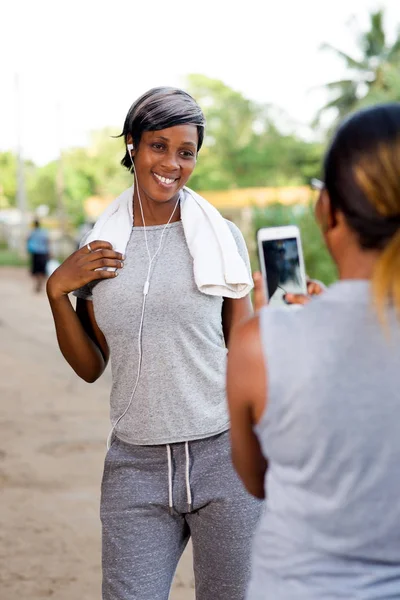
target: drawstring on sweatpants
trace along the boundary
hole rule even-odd
[[[190,485],[190,462],[189,447],[189,443],[187,440],[185,443],[186,465],[186,486],[187,496],[188,512],[192,512],[192,497]]]
[[[169,511],[172,515],[174,511],[173,500],[173,476],[172,455],[170,443],[166,445],[167,450],[168,468],[168,487],[169,507]],[[187,498],[188,512],[192,512],[192,496],[190,484],[190,464],[189,443],[187,440],[185,443],[185,454],[186,458],[185,475],[186,488]]]
[[[171,448],[169,444],[167,444],[168,469],[168,484],[169,506],[169,510],[170,514],[173,514],[173,494],[172,473],[172,463]]]

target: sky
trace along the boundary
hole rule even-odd
[[[385,9],[388,34],[393,35],[400,24],[400,0],[394,0],[224,0],[115,0],[104,2],[89,0],[25,0],[3,0],[1,13],[0,52],[0,150],[15,150],[19,134],[24,156],[41,165],[57,157],[61,149],[87,144],[89,132],[109,125],[121,128],[126,114],[133,101],[150,87],[161,85],[183,86],[188,73],[199,73],[218,79],[256,101],[276,105],[290,116],[299,132],[304,130],[327,97],[319,85],[345,76],[343,64],[336,56],[320,49],[322,43],[327,42],[357,56],[356,35],[368,25],[368,11],[381,7]]]

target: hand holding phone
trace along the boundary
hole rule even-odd
[[[265,289],[266,298],[271,306],[287,306],[285,299],[286,294],[307,294],[307,286],[302,248],[301,243],[300,232],[297,226],[291,225],[287,226],[263,228],[257,231],[257,242],[260,265]]]

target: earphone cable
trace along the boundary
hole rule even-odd
[[[164,235],[167,227],[170,223],[172,219],[180,200],[179,196],[169,219],[163,229],[158,247],[152,258],[149,249],[146,228],[145,221],[136,172],[136,170],[131,156],[135,179],[136,186],[144,231],[146,248],[149,260],[149,265],[145,284],[143,290],[143,300],[138,338],[138,366],[137,375],[131,396],[128,404],[125,410],[117,419],[114,423],[107,438],[107,449],[111,447],[112,436],[115,429],[118,424],[128,411],[131,405],[139,383],[141,371],[143,353],[142,350],[142,335],[146,302],[147,296],[149,289],[152,267],[154,261],[161,249]]]

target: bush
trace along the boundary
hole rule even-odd
[[[0,267],[9,266],[13,266],[26,267],[28,264],[28,257],[22,257],[15,251],[10,249],[4,248],[0,248]]]

